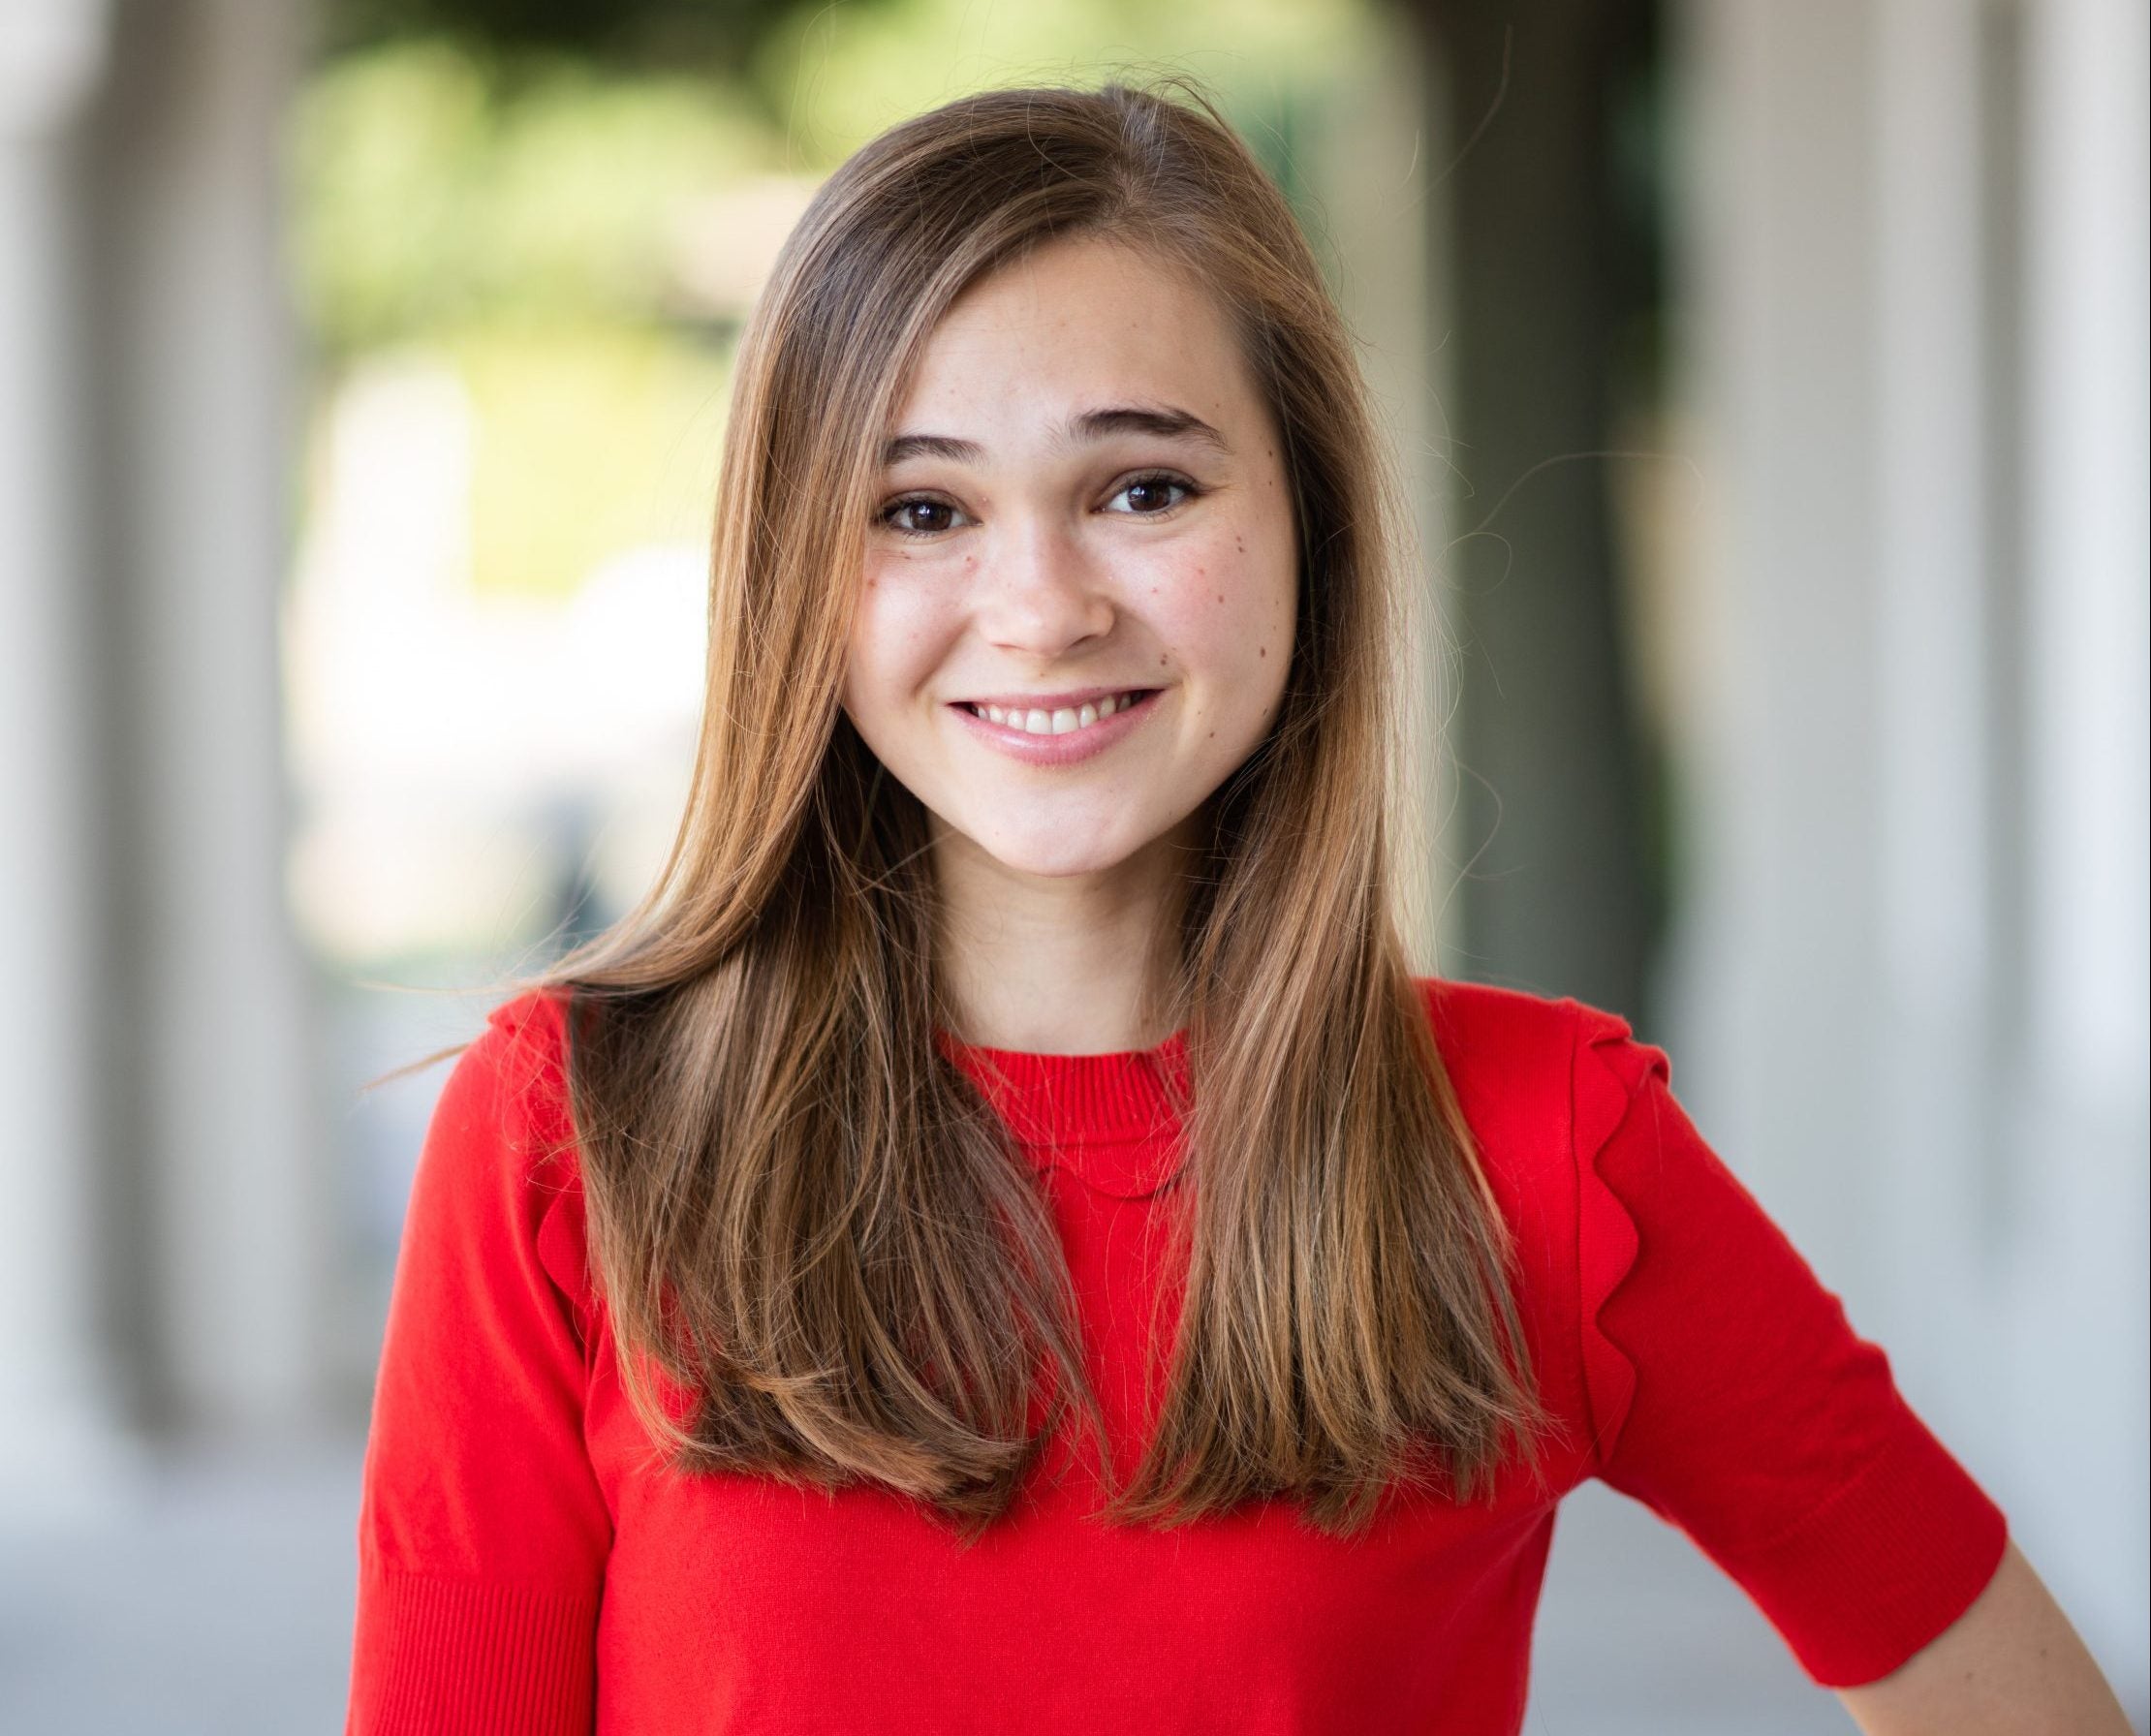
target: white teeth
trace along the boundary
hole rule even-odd
[[[1082,728],[1108,718],[1136,703],[1134,694],[1122,694],[1075,707],[1060,707],[1049,712],[1044,709],[1005,708],[990,704],[971,704],[972,713],[994,723],[1034,734],[1061,734]]]

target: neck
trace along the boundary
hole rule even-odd
[[[1174,993],[1178,920],[1194,857],[1183,826],[1113,867],[1080,875],[1039,877],[1011,869],[962,835],[937,825],[933,851],[939,905],[939,970],[958,1038],[977,1045],[1043,1054],[1096,1054],[1154,1047],[1178,1028]]]

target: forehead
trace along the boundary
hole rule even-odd
[[[898,430],[960,434],[958,419],[977,424],[1059,417],[1104,404],[1169,402],[1220,425],[1262,415],[1258,392],[1227,310],[1216,294],[1188,272],[1122,243],[1081,236],[1048,243],[974,283],[951,306],[926,341],[897,418]]]

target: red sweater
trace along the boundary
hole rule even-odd
[[[1595,1475],[1681,1527],[1760,1606],[1817,1683],[1845,1687],[1884,1676],[1952,1623],[1986,1583],[2005,1548],[2005,1516],[1904,1403],[1886,1359],[1702,1140],[1668,1090],[1668,1062],[1614,1016],[1572,1001],[1430,979],[1428,1009],[1497,1198],[1519,1242],[1518,1298],[1543,1398],[1570,1437],[1552,1455],[1550,1488],[1504,1475],[1492,1505],[1392,1499],[1358,1540],[1325,1538],[1278,1503],[1164,1534],[1094,1525],[1095,1456],[1047,1458],[1025,1503],[967,1553],[899,1497],[863,1488],[829,1497],[738,1474],[685,1479],[657,1467],[628,1406],[585,1262],[583,1201],[573,1160],[534,1171],[530,1156],[565,1131],[558,1003],[530,995],[504,1005],[449,1076],[418,1166],[384,1346],[363,1480],[350,1731],[354,1736],[962,1732],[1512,1736],[1522,1728],[1532,1623],[1560,1494]],[[1064,1058],[949,1046],[995,1102],[1050,1193],[1079,1301],[1095,1386],[1125,1466],[1149,1287],[1143,1234],[1173,1147],[1160,1072],[1186,1064],[1178,1038],[1150,1052]]]

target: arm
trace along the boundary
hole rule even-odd
[[[2129,1726],[2115,1696],[2069,1621],[2012,1540],[1988,1586],[1948,1628],[1889,1674],[1871,1684],[1839,1690],[1839,1697],[1865,1736],[2129,1736]]]
[[[2010,1541],[2005,1514],[1904,1400],[1883,1349],[1854,1331],[1842,1304],[1702,1138],[1671,1093],[1665,1052],[1634,1040],[1623,1020],[1585,1008],[1574,1078],[1585,1370],[1599,1477],[1673,1522],[1751,1596],[1818,1685],[1840,1690],[1877,1685],[1938,1642],[1996,1580]],[[1883,1726],[1876,1736],[1967,1728],[1944,1724]]]
[[[421,1154],[402,1238],[375,1393],[361,1490],[358,1595],[347,1736],[435,1736],[480,1730],[523,1736],[587,1736],[595,1689],[594,1638],[610,1539],[610,1515],[583,1443],[584,1331],[577,1315],[584,1275],[574,1269],[580,1235],[547,1234],[547,1223],[569,1198],[546,1156],[558,1132],[558,1014],[529,1003],[498,1012],[447,1079]]]

